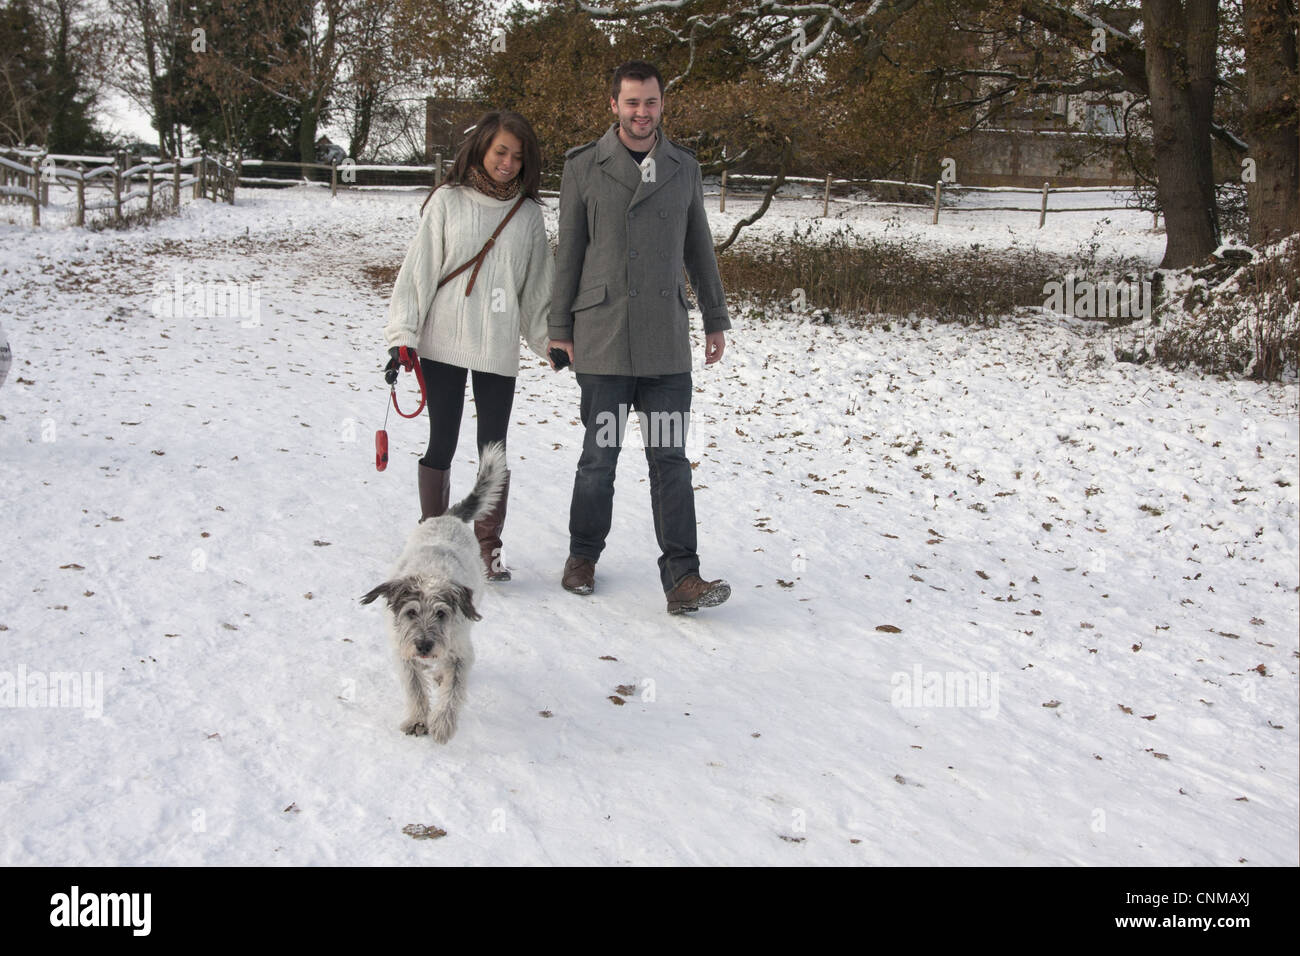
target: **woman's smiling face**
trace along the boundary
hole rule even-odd
[[[522,144],[518,138],[502,127],[496,133],[483,158],[483,166],[488,175],[496,182],[503,185],[510,182],[522,170],[523,160]]]

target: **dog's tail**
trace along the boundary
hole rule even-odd
[[[449,509],[447,513],[465,522],[471,522],[486,517],[500,499],[507,475],[504,443],[494,442],[483,448],[475,486],[466,498]]]

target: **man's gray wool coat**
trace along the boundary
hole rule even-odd
[[[574,342],[574,370],[591,374],[654,376],[691,371],[691,350],[683,265],[696,295],[706,334],[731,328],[703,200],[700,166],[691,152],[670,142],[661,130],[643,173],[618,137],[615,123],[600,139],[566,152],[559,206],[559,228],[549,334],[553,340]]]

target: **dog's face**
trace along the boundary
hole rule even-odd
[[[432,660],[437,658],[446,646],[449,629],[462,623],[482,620],[473,604],[473,591],[459,584],[432,581],[413,576],[384,581],[362,597],[361,603],[368,604],[382,596],[386,599],[398,641],[399,656],[405,660],[417,659]]]

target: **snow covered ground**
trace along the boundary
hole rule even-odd
[[[590,599],[561,591],[569,494],[581,440],[575,382],[525,354],[509,442],[513,479],[505,558],[516,576],[481,599],[470,704],[449,746],[399,733],[400,696],[380,611],[357,600],[385,575],[418,511],[414,475],[425,426],[389,418],[393,462],[377,474],[371,436],[384,417],[380,332],[388,300],[364,278],[365,266],[397,264],[413,233],[421,196],[401,190],[329,196],[309,187],[274,193],[244,190],[234,208],[200,202],[146,231],[86,233],[49,214],[41,230],[0,221],[0,313],[15,359],[0,396],[0,596],[0,864],[1297,864],[1298,425],[1296,387],[1214,380],[1114,362],[1111,333],[1083,322],[1032,314],[986,330],[921,321],[861,330],[738,307],[722,366],[697,369],[693,445],[704,574],[730,580],[732,600],[686,620],[663,613],[642,455],[630,446],[620,471],[613,532]],[[894,208],[840,206],[832,228],[907,236],[928,247],[1014,248],[1159,258],[1147,213],[1050,217],[1040,232],[1034,213],[899,214]],[[234,282],[247,309],[233,316],[175,317],[170,296],[177,279],[211,288]],[[814,201],[780,203],[759,230],[774,236],[821,210]],[[472,422],[464,422],[452,497],[469,486],[475,465]],[[720,236],[755,204],[732,199],[712,227]],[[412,839],[410,825],[445,829],[441,839]]]

